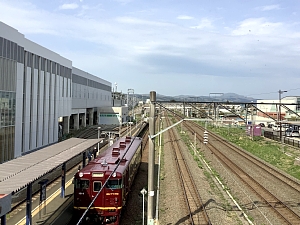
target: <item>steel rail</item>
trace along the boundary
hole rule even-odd
[[[270,192],[259,183],[250,176],[241,168],[233,162],[225,155],[209,142],[209,144],[205,146],[222,162],[235,174],[251,189],[271,207],[281,218],[283,220],[288,224],[300,224],[300,216],[297,214]],[[196,131],[187,124],[185,124],[188,129],[192,132],[198,133],[197,138],[199,141],[203,141],[202,134]],[[202,130],[204,130],[204,128],[198,125],[197,127]],[[232,149],[232,147],[228,146],[227,147]],[[222,144],[224,141],[222,139]]]
[[[188,165],[184,158],[183,153],[177,141],[173,141],[177,139],[176,138],[174,130],[172,129],[168,130],[169,135],[170,133],[172,149],[174,149],[174,153],[177,171],[180,178],[181,187],[182,187],[185,200],[189,213],[188,217],[189,217],[191,224],[196,225],[205,225],[210,225],[211,223],[208,216],[201,198]],[[169,126],[171,121],[167,120]]]

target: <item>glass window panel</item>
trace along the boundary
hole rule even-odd
[[[7,138],[6,143],[7,141],[6,147],[7,145],[6,154],[7,154],[6,157],[7,162],[10,158],[11,146],[11,128],[9,125],[7,128]]]
[[[89,187],[89,180],[85,180],[75,179],[75,184],[74,182],[75,188],[76,189],[88,189]]]
[[[98,192],[101,188],[102,184],[100,181],[95,181],[93,184],[93,190],[94,192]]]
[[[12,53],[13,51],[13,60],[17,61],[18,57],[17,59],[18,53],[18,47],[16,43],[12,43],[13,45],[12,44],[13,49]]]
[[[21,55],[20,62],[24,64],[25,62],[25,51],[23,47],[21,47]]]
[[[11,59],[11,41],[7,40],[6,51],[6,57],[10,59]]]
[[[7,148],[8,148],[7,144],[8,134],[7,136],[8,131],[7,133],[7,127],[5,127],[4,130],[4,147],[3,145],[4,149],[4,161],[7,161]]]
[[[117,189],[122,188],[122,179],[118,179],[116,180],[108,180],[108,182],[106,184],[106,188],[113,189]]]
[[[10,147],[8,148],[9,152],[8,157],[9,157],[8,159],[10,160],[14,158],[14,129],[15,127],[13,126],[8,127],[10,128],[10,140],[9,145]]]
[[[0,162],[2,163],[4,160],[4,146],[3,148],[4,144],[4,134],[3,136],[4,132],[4,128],[0,128]]]

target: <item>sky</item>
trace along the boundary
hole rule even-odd
[[[234,93],[260,99],[279,99],[279,90],[287,91],[280,96],[300,96],[300,1],[295,0],[161,0],[35,0],[0,0],[0,20],[16,29],[28,39],[49,49],[72,61],[73,66],[112,83],[112,89],[126,93],[132,88],[136,94],[149,94],[151,90],[162,95],[176,96],[181,95],[208,96],[212,93]]]

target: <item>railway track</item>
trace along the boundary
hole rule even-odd
[[[214,141],[217,141],[222,142],[223,145],[227,147],[235,153],[252,163],[257,167],[263,170],[270,175],[274,177],[279,181],[286,185],[291,189],[295,190],[295,191],[299,197],[300,193],[300,183],[294,178],[292,178],[288,176],[280,171],[275,169],[265,162],[256,158],[256,157],[249,153],[240,149],[240,148],[228,141],[224,139],[213,133],[210,133],[210,140],[212,137]],[[203,131],[205,130],[200,126],[201,125],[196,124],[193,126],[199,127],[197,128]],[[202,137],[201,141],[203,142],[203,138]],[[213,142],[209,144],[213,145]],[[196,132],[193,130],[192,128],[193,132]]]
[[[207,214],[206,210],[199,193],[193,178],[186,161],[185,160],[181,149],[178,142],[176,141],[176,137],[173,129],[169,129],[168,132],[170,136],[172,148],[174,151],[175,160],[180,181],[185,201],[188,212],[188,216],[189,224],[196,225],[210,225],[211,223]],[[171,124],[168,118],[167,123],[169,127]]]
[[[239,166],[234,162],[227,156],[229,152],[233,152],[246,160],[250,161],[255,166],[266,172],[270,176],[272,176],[280,182],[281,182],[294,191],[295,191],[297,196],[300,196],[299,187],[299,183],[276,170],[252,156],[214,134],[210,132],[210,140],[212,139],[215,141],[210,141],[206,146],[219,160],[223,164],[227,166],[246,186],[251,190],[267,205],[275,212],[282,221],[282,224],[300,224],[300,216],[295,212],[286,204],[280,200],[273,194],[264,187]],[[203,142],[202,134],[205,129],[197,124],[193,123],[193,127],[191,127],[190,122],[185,124],[186,128],[192,133],[196,132],[199,141]],[[214,146],[213,142],[217,142],[216,141],[223,144],[224,148],[222,148],[222,151],[218,148]]]

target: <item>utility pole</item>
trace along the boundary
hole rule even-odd
[[[253,113],[253,101],[251,101],[252,105],[251,103],[251,129],[252,127],[251,132],[251,138],[253,141],[254,132],[254,128]]]
[[[132,109],[131,108],[132,112],[132,118],[133,116],[134,112],[133,110],[134,104],[133,100],[134,102],[134,89],[128,89],[127,98],[127,104],[128,110],[130,110],[130,106],[128,105],[131,105]],[[132,94],[131,99],[130,101],[129,95]],[[130,122],[132,122],[131,117],[130,118]]]
[[[150,95],[150,105],[149,126],[149,145],[148,166],[148,204],[147,211],[148,225],[153,225],[154,223],[154,197],[155,193],[154,188],[154,174],[155,154],[155,138],[151,138],[155,133],[155,112],[156,92],[151,90]]]
[[[279,111],[278,109],[279,113],[278,119],[279,121],[279,126],[280,130],[279,128],[280,136],[280,140],[282,143],[282,130],[281,115],[281,94],[285,93],[283,92],[288,92],[286,91],[279,90]]]

